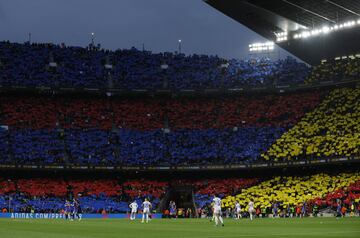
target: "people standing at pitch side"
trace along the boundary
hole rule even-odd
[[[304,218],[306,216],[307,212],[306,213],[307,209],[307,203],[304,201],[301,208],[301,216],[299,217]]]
[[[273,218],[276,218],[278,215],[278,204],[275,202],[273,205]]]
[[[224,226],[223,220],[221,212],[221,199],[216,195],[215,194],[213,201],[214,205],[213,206],[213,212],[215,220],[215,225],[218,226],[220,221],[222,227],[223,226]]]
[[[143,224],[145,219],[146,219],[146,223],[148,223],[149,220],[150,210],[152,208],[152,204],[149,202],[147,198],[146,198],[144,202],[142,203],[143,211],[142,218],[142,222]]]
[[[177,218],[177,212],[176,203],[174,201],[170,201],[169,205],[169,209],[170,217],[173,218]]]
[[[137,211],[138,209],[138,205],[136,201],[133,201],[129,206],[130,210],[131,208],[130,220],[135,220],[136,218]]]

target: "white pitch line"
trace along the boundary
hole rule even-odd
[[[298,233],[288,233],[270,234],[266,234],[266,236],[297,236],[316,235],[322,235],[339,234],[356,233],[360,233],[360,229],[359,231],[352,231],[326,232],[316,232]],[[237,234],[239,235],[235,235],[225,236],[224,235],[218,236],[195,236],[198,238],[227,238],[246,237],[257,237],[263,235],[261,234]],[[181,236],[177,238],[185,238],[188,236]]]

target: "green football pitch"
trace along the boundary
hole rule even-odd
[[[252,221],[245,219],[239,221],[226,219],[224,227],[215,227],[213,223],[206,219],[185,219],[169,220],[163,219],[153,220],[146,224],[142,224],[139,220],[135,221],[131,221],[123,219],[115,220],[84,220],[80,221],[50,220],[20,220],[0,219],[0,238],[101,238],[105,237],[118,238],[153,238],[188,238],[186,237],[207,238],[266,237],[295,237],[299,238],[304,237],[312,237],[316,238],[327,237],[360,237],[360,218],[345,218],[341,219],[331,218],[279,219],[268,219],[256,219]]]

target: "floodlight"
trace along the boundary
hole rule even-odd
[[[257,51],[259,52],[264,51],[272,51],[274,48],[275,43],[271,41],[267,41],[269,42],[259,43],[259,42],[257,43],[249,44],[249,50],[250,52]]]
[[[325,34],[326,34],[330,32],[330,28],[326,26],[322,28],[322,32]]]

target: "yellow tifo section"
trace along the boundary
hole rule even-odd
[[[349,156],[359,154],[360,150],[360,88],[343,88],[332,90],[329,94],[314,111],[307,113],[301,121],[275,141],[268,151],[261,156],[266,160],[290,160],[300,158],[318,157],[319,158],[326,156]]]
[[[242,190],[241,193],[235,196],[228,196],[222,200],[222,206],[228,208],[234,208],[236,200],[240,203],[243,211],[247,211],[249,201],[252,200],[256,207],[266,208],[271,207],[271,202],[283,202],[284,205],[297,205],[311,199],[320,198],[331,192],[340,188],[348,187],[350,184],[360,180],[360,173],[343,173],[336,175],[330,175],[321,173],[316,175],[301,177],[274,177],[273,179],[262,182],[259,184]]]

